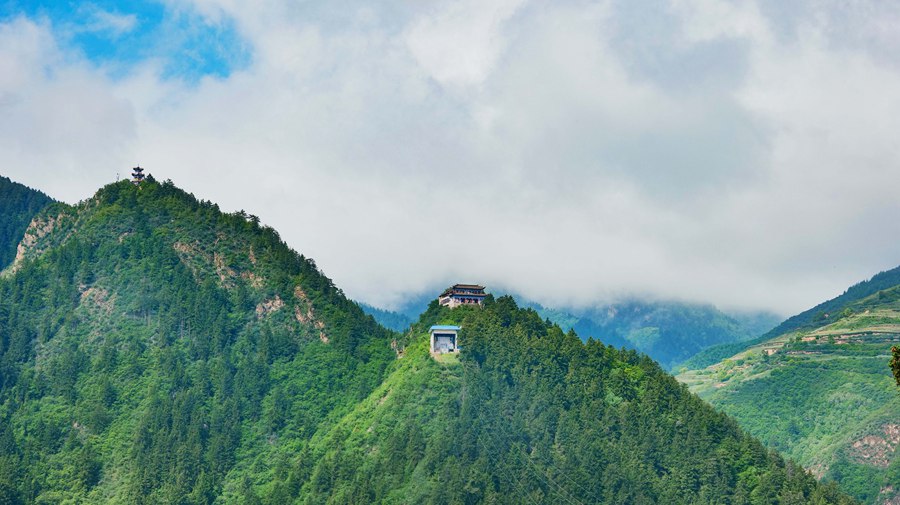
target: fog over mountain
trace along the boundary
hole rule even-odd
[[[698,0],[594,2],[472,1],[298,3],[278,0],[249,4],[227,0],[198,0],[174,4],[96,2],[71,12],[46,2],[17,2],[0,5],[0,173],[70,203],[83,199],[136,164],[230,211],[245,209],[278,230],[291,246],[311,256],[353,298],[384,308],[397,308],[408,298],[457,281],[477,282],[549,305],[586,306],[629,296],[714,303],[721,308],[764,309],[793,314],[840,293],[845,286],[899,263],[900,151],[894,138],[900,127],[899,4],[878,1],[832,2],[758,0],[731,4]]]

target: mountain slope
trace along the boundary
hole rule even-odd
[[[818,319],[818,326],[805,318],[792,318],[795,322],[784,326],[793,330],[758,343],[707,368],[686,371],[677,377],[702,397],[738,420],[743,426],[770,446],[786,453],[826,478],[838,481],[844,489],[868,503],[894,503],[900,500],[900,450],[900,399],[888,366],[890,347],[900,341],[900,285],[864,297],[838,305],[840,313]]]
[[[739,430],[733,422],[699,401],[645,356],[608,347],[594,340],[584,343],[573,333],[565,334],[556,325],[547,325],[535,311],[519,309],[510,296],[489,300],[484,307],[442,308],[435,302],[406,336],[403,355],[381,387],[339,422],[315,436],[304,452],[310,462],[279,483],[260,483],[259,494],[293,488],[301,503],[822,503],[843,500],[834,489],[819,485],[809,475],[770,452]],[[460,323],[462,355],[433,358],[427,353],[427,328],[434,323]]]
[[[893,269],[878,273],[868,280],[853,285],[840,295],[786,320],[768,332],[765,336],[772,337],[784,334],[788,332],[819,327],[841,316],[840,312],[849,306],[875,294],[882,290],[889,289],[900,284],[900,266]]]
[[[647,354],[669,370],[706,348],[724,343],[741,342],[749,340],[775,325],[778,320],[776,316],[766,313],[740,314],[739,318],[728,315],[710,305],[692,304],[677,302],[649,302],[633,300],[587,309],[548,309],[535,304],[531,304],[540,314],[566,329],[572,328],[584,338],[591,336],[611,345],[639,350]]]
[[[699,353],[682,364],[686,369],[697,369],[709,366],[749,348],[763,343],[770,339],[774,338],[792,331],[817,328],[841,317],[841,312],[852,305],[878,292],[900,284],[900,265],[896,268],[878,273],[868,280],[859,283],[849,288],[840,295],[803,312],[789,318],[756,339],[741,342],[727,343],[709,348]]]
[[[290,250],[275,233],[245,213],[223,214],[216,206],[149,178],[137,188],[126,181],[109,185],[78,206],[51,205],[32,221],[21,256],[0,280],[0,503],[619,503],[849,503],[849,499],[774,454],[689,393],[648,358],[566,334],[506,297],[477,308],[445,309],[434,303],[410,332],[401,336],[374,323],[306,258]],[[434,360],[426,351],[428,326],[436,322],[461,323],[463,353]]]
[[[30,222],[40,210],[53,201],[50,197],[41,192],[12,181],[6,177],[0,176],[0,216],[4,216],[0,220],[0,271],[12,262],[16,254],[17,246]]]

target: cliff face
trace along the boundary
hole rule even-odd
[[[17,247],[34,216],[42,209],[54,201],[51,198],[41,192],[11,181],[7,178],[0,176],[0,227],[0,270],[6,268],[18,254]]]

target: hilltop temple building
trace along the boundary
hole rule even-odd
[[[439,302],[441,306],[447,306],[451,309],[461,305],[482,305],[486,295],[484,291],[486,287],[473,284],[456,284],[451,287],[446,289],[439,297]]]
[[[143,173],[144,169],[139,166],[133,167],[133,174],[132,172],[133,181],[132,179],[133,184],[138,185],[144,180],[145,176]]]

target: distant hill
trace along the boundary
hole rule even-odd
[[[247,213],[222,213],[218,207],[150,177],[138,187],[126,181],[108,185],[77,206],[57,204],[44,208],[25,231],[21,256],[0,280],[0,503],[257,504],[515,504],[600,503],[743,504],[852,503],[834,485],[820,484],[802,468],[776,454],[684,388],[645,355],[579,339],[505,297],[487,299],[484,307],[443,308],[433,301],[412,329],[400,335],[379,325],[327,278],[313,261],[290,249],[275,232]],[[460,325],[461,354],[433,356],[428,353],[429,327],[435,323]]]
[[[54,200],[42,192],[12,181],[8,178],[0,176],[0,227],[0,270],[2,270],[12,262],[16,254],[17,247],[33,217],[43,208],[54,201]]]
[[[852,286],[840,295],[803,312],[787,319],[757,338],[746,341],[725,343],[705,349],[684,362],[679,366],[688,369],[700,369],[711,365],[751,347],[788,332],[814,328],[824,325],[841,317],[841,312],[850,305],[883,290],[900,284],[900,266],[893,269],[876,274],[870,279]]]
[[[842,317],[841,312],[850,305],[881,291],[900,285],[900,266],[893,269],[878,273],[868,280],[864,281],[852,286],[840,295],[792,317],[786,320],[770,331],[766,333],[765,337],[772,337],[798,330],[816,328]]]
[[[366,314],[370,315],[380,324],[395,331],[402,332],[408,329],[414,319],[402,313],[377,308],[361,302],[357,302],[360,307]]]
[[[691,368],[677,377],[692,390],[721,410],[735,417],[741,425],[770,446],[791,456],[827,480],[837,481],[842,488],[869,504],[900,504],[900,398],[888,364],[891,346],[900,343],[900,282],[895,269],[877,275],[871,280],[856,285],[839,297],[789,319],[779,327],[783,332],[774,336],[772,332],[709,366]]]
[[[586,309],[549,309],[536,304],[530,304],[540,314],[566,329],[572,328],[583,338],[593,337],[611,345],[639,350],[656,360],[666,368],[671,369],[702,350],[718,344],[747,341],[775,325],[780,319],[773,314],[764,312],[748,312],[733,316],[725,313],[710,305],[671,302],[630,300]]]

